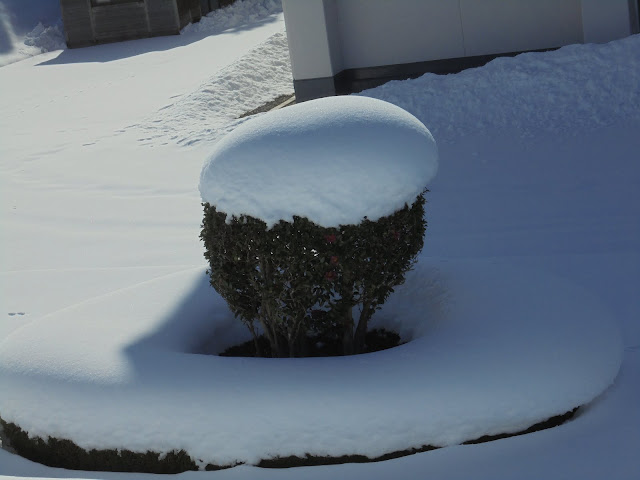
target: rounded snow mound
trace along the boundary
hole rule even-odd
[[[305,217],[323,227],[335,227],[348,224],[359,224],[365,217],[374,221],[414,202],[437,172],[438,156],[436,143],[428,129],[415,117],[401,108],[387,102],[365,97],[345,96],[318,99],[271,112],[244,123],[219,142],[203,168],[200,180],[200,191],[203,201],[230,215],[247,215],[262,219],[270,228],[281,220],[290,221],[296,216]]]

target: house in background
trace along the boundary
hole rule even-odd
[[[110,42],[155,36],[179,34],[180,30],[189,23],[198,21],[202,16],[219,7],[232,3],[234,0],[60,0],[67,46],[71,48]]]
[[[439,73],[453,73],[469,67],[479,66],[498,56],[509,55],[530,51],[551,49],[574,43],[602,43],[638,33],[640,0],[348,0],[283,0],[283,5],[297,101],[351,92],[373,87],[393,79],[414,78],[428,72]]]

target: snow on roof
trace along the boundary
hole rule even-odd
[[[325,228],[359,223],[366,217],[372,221],[389,214],[414,201],[437,172],[438,156],[436,143],[428,129],[416,118],[401,108],[381,100],[361,97],[330,97],[307,102],[269,113],[244,123],[219,142],[203,168],[200,181],[200,192],[203,200],[230,215],[249,215],[264,220],[269,228],[281,220],[291,221],[294,216],[306,217]]]

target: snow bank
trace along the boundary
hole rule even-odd
[[[522,54],[512,58],[499,58],[480,68],[470,69],[454,75],[427,74],[415,80],[395,81],[361,93],[360,95],[386,100],[407,110],[428,125],[439,142],[458,142],[467,135],[507,130],[525,138],[543,132],[559,136],[570,135],[585,129],[597,129],[620,121],[625,118],[637,118],[640,99],[640,34],[603,45],[571,45],[552,52]]]
[[[204,82],[193,92],[176,98],[139,124],[144,134],[141,143],[146,145],[159,142],[161,138],[170,140],[180,145],[191,146],[203,142],[210,142],[214,143],[244,120],[235,120],[245,113],[263,105],[282,95],[293,95],[294,91],[287,39],[285,32],[280,32],[275,34],[232,64],[216,73]]]
[[[24,44],[29,47],[33,47],[40,50],[38,53],[43,53],[56,50],[61,50],[66,48],[66,42],[60,26],[56,25],[45,27],[42,23],[38,23],[25,37]]]
[[[620,337],[606,311],[586,292],[572,284],[540,272],[487,261],[423,261],[380,312],[377,322],[391,326],[402,323],[408,343],[395,349],[349,357],[290,359],[233,358],[194,354],[208,337],[222,348],[243,328],[209,286],[207,274],[200,268],[170,275],[80,304],[37,320],[12,333],[0,345],[0,411],[5,421],[14,422],[34,436],[68,438],[85,448],[125,448],[135,451],[184,449],[195,458],[222,465],[284,456],[364,454],[371,457],[428,444],[439,446],[455,444],[484,435],[517,431],[591,401],[613,382],[621,361]]]
[[[207,16],[201,18],[199,22],[187,25],[181,32],[183,34],[200,34],[204,33],[209,35],[216,34],[229,29],[240,29],[248,23],[255,23],[261,21],[269,21],[269,17],[275,14],[282,12],[281,0],[236,0],[233,4],[210,12]]]
[[[411,114],[389,103],[362,97],[331,97],[303,103],[272,112],[247,122],[239,127],[217,144],[201,173],[200,188],[202,199],[230,215],[249,215],[264,220],[269,227],[281,220],[292,221],[293,216],[306,217],[318,224],[327,227],[359,223],[365,218],[376,220],[412,203],[436,174],[438,162],[436,143],[427,128]]]

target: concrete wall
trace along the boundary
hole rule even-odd
[[[373,67],[405,65],[451,59],[468,58],[558,47],[569,44],[587,42],[603,42],[627,36],[637,29],[637,0],[283,0],[284,12],[296,91],[303,80],[309,88],[331,89],[333,80],[342,72],[356,72]]]

